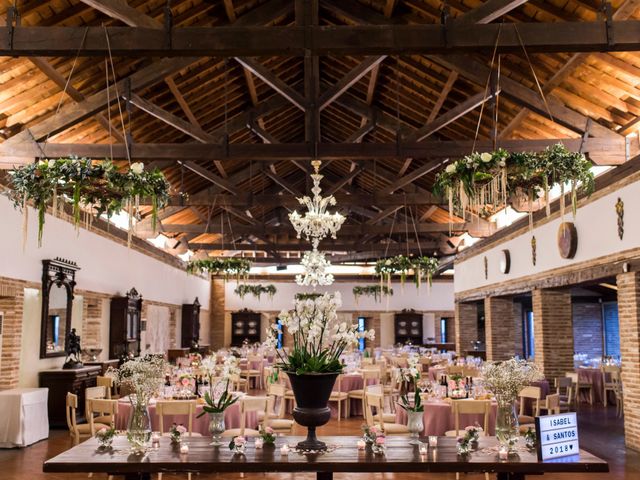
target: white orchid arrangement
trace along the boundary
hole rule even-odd
[[[338,373],[342,371],[341,354],[349,347],[356,346],[361,338],[374,339],[375,333],[373,329],[367,332],[359,332],[356,324],[349,325],[345,322],[339,322],[337,312],[341,304],[341,295],[337,292],[333,294],[326,293],[315,298],[294,301],[294,309],[290,311],[284,310],[278,315],[282,325],[293,336],[293,348],[288,354],[278,351],[280,362],[279,367],[286,371],[298,374],[311,373]],[[265,346],[269,348],[276,348],[278,326],[274,324],[267,330],[268,338]]]
[[[508,360],[500,362],[486,362],[482,368],[482,374],[484,386],[495,395],[498,400],[507,403],[511,403],[515,402],[521,390],[533,382],[541,380],[543,377],[536,364],[522,360],[513,358]]]
[[[235,356],[229,356],[224,359],[222,364],[218,364],[215,356],[208,356],[201,362],[200,369],[209,380],[209,389],[204,394],[205,403],[203,406],[203,411],[198,415],[198,419],[206,413],[219,413],[223,412],[240,398],[229,392],[229,384],[232,378],[240,374],[240,369]],[[217,378],[217,382],[213,380]]]
[[[420,412],[424,412],[424,406],[422,405],[419,390],[416,386],[419,379],[420,379],[419,358],[418,354],[412,354],[407,357],[407,367],[399,367],[395,372],[397,381],[402,384],[401,393],[398,404],[406,411]],[[407,393],[410,385],[413,385],[414,396],[413,399],[413,404],[410,400]]]

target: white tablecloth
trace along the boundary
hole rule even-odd
[[[26,447],[40,440],[48,438],[49,432],[48,409],[47,405],[48,397],[48,388],[18,388],[0,391],[0,448]]]

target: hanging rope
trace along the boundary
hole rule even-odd
[[[514,23],[513,25],[520,44],[533,76],[536,85],[551,121],[555,123],[554,118],[543,90],[536,74],[529,56],[521,36],[517,28],[517,25]]]
[[[406,198],[406,194],[404,194],[404,199],[405,219],[405,228],[406,248],[406,254],[408,258],[409,256],[409,238],[408,219],[408,215],[406,214],[407,208]]]
[[[420,257],[424,256],[423,255],[421,248],[420,240],[418,234],[415,218],[413,214],[412,209],[409,209],[410,213],[414,231],[416,239],[416,241],[418,245],[418,249]]]
[[[396,221],[397,213],[397,209],[395,213],[394,211],[394,215],[391,226],[388,240],[387,244],[385,248],[385,252],[384,257],[388,257],[388,251],[390,244],[392,240],[393,230]]]
[[[126,131],[122,109],[120,101],[120,96],[118,90],[118,83],[116,80],[116,74],[113,61],[112,53],[110,45],[110,40],[106,26],[102,24],[105,35],[107,45],[109,61],[111,66],[112,76],[113,74],[114,87],[118,108],[124,140],[128,163],[131,165],[131,161],[130,152]],[[107,88],[108,91],[108,85]]]
[[[486,101],[488,94],[489,89],[494,65],[502,29],[502,23],[501,23],[498,30],[491,60],[490,69],[486,84],[485,85],[484,100],[486,100],[482,102],[481,108],[476,127],[474,139],[471,151],[472,154],[475,151],[481,122]]]

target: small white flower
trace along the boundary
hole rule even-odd
[[[136,162],[131,165],[130,170],[131,171],[135,174],[138,175],[142,174],[144,170],[144,164],[141,162]]]
[[[48,162],[48,168],[52,168],[54,167],[56,162],[54,161],[56,160],[50,159]]]
[[[456,165],[452,163],[447,166],[445,170],[447,174],[448,173],[452,173],[455,172],[456,168]]]
[[[492,156],[490,153],[486,152],[485,152],[480,155],[481,160],[485,163],[487,163],[491,161],[492,160]]]

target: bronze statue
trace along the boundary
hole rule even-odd
[[[80,336],[76,334],[76,329],[73,327],[67,336],[66,343],[66,348],[65,350],[67,355],[66,360],[63,366],[63,369],[73,369],[82,368],[83,366],[80,355],[81,351]]]

